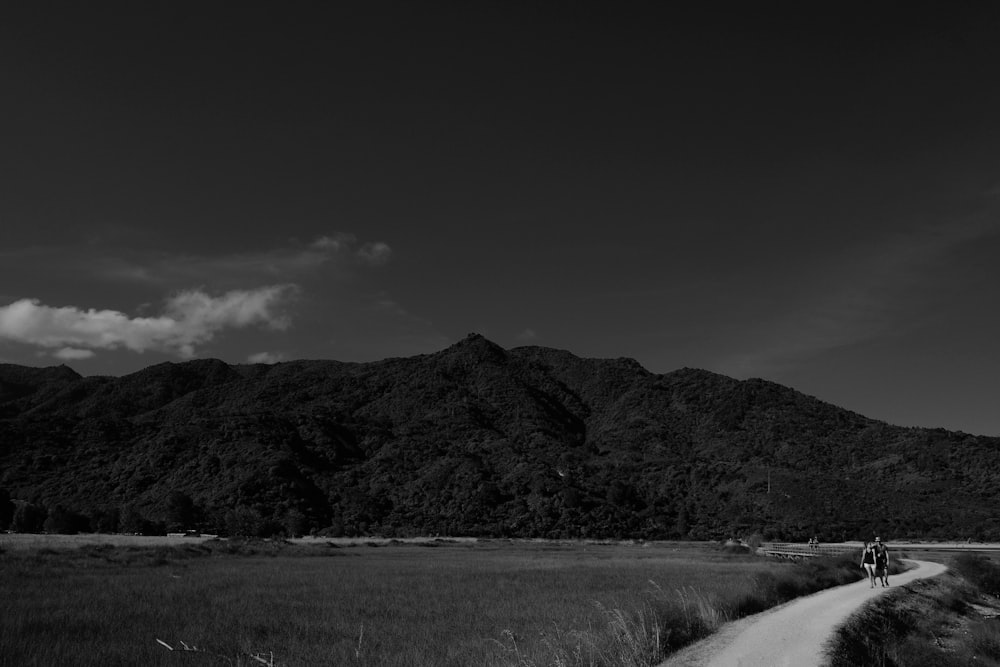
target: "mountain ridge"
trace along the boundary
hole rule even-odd
[[[333,534],[452,534],[567,537],[708,538],[755,532],[784,539],[819,534],[831,540],[873,532],[924,537],[1000,536],[992,509],[1000,498],[1000,439],[932,429],[892,426],[763,379],[739,380],[691,367],[656,375],[631,358],[589,359],[538,345],[505,349],[476,333],[436,353],[364,363],[303,359],[270,365],[230,365],[214,359],[158,364],[122,377],[82,377],[64,366],[41,369],[0,364],[0,483],[14,498],[46,508],[61,506],[91,519],[129,512],[161,525],[190,524],[225,530],[235,514],[251,518],[259,530],[324,531]],[[179,517],[177,499],[183,497],[194,510]]]

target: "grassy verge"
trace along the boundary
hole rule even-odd
[[[655,664],[675,649],[713,631],[721,623],[822,588],[859,579],[862,575],[854,560],[793,563],[765,560],[703,544],[666,543],[654,545],[510,542],[500,540],[479,542],[375,543],[341,548],[328,543],[303,546],[272,542],[211,541],[164,548],[90,545],[76,550],[38,549],[0,553],[0,665],[93,665],[262,664],[252,656],[274,656],[274,665],[493,665],[498,666],[585,665],[594,667]],[[159,640],[173,648],[197,647],[203,651],[169,651]]]
[[[861,576],[855,557],[809,559],[798,562],[783,562],[773,567],[742,578],[725,586],[693,586],[669,589],[655,584],[647,590],[644,597],[627,608],[600,608],[604,622],[583,633],[565,633],[549,637],[540,651],[536,648],[534,656],[523,653],[511,638],[507,647],[508,655],[491,664],[522,667],[540,667],[547,665],[582,667],[644,667],[658,664],[675,651],[714,632],[726,622],[759,612],[795,598],[828,588],[857,581]],[[892,560],[890,573],[902,571],[898,561]]]
[[[983,556],[964,554],[951,560],[949,572],[933,579],[915,581],[872,602],[839,629],[830,649],[833,667],[860,667],[871,665],[890,667],[954,667],[972,665],[1000,667],[1000,576],[1000,565]]]

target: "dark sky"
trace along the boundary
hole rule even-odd
[[[506,347],[535,343],[593,357],[631,356],[656,373],[691,365],[739,378],[764,377],[889,423],[1000,435],[1000,216],[1000,5],[943,3],[887,9],[826,3],[674,12],[666,4],[506,3],[271,3],[263,5],[184,3],[100,5],[38,2],[0,12],[0,361],[37,365],[66,363],[84,374],[121,374],[166,360],[213,356],[232,362],[311,358],[366,360],[433,352],[477,331]]]

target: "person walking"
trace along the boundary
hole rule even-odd
[[[864,544],[861,566],[868,574],[870,584],[870,588],[874,588],[876,579],[875,570],[876,561],[875,558],[875,550],[872,543],[866,541]]]
[[[876,537],[874,547],[875,554],[876,576],[880,577],[883,588],[888,586],[888,554],[886,546],[882,542],[880,537]]]

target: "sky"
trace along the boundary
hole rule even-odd
[[[66,364],[84,375],[121,375],[164,361],[211,357],[237,364],[309,358],[365,361],[435,352],[476,331],[504,347],[542,344],[586,357],[632,357],[657,374],[694,366],[741,379],[761,377],[887,423],[1000,436],[1000,92],[1000,5],[963,3],[895,5],[822,3],[670,10],[671,3],[482,3],[21,3],[0,20],[0,362],[40,366]]]

